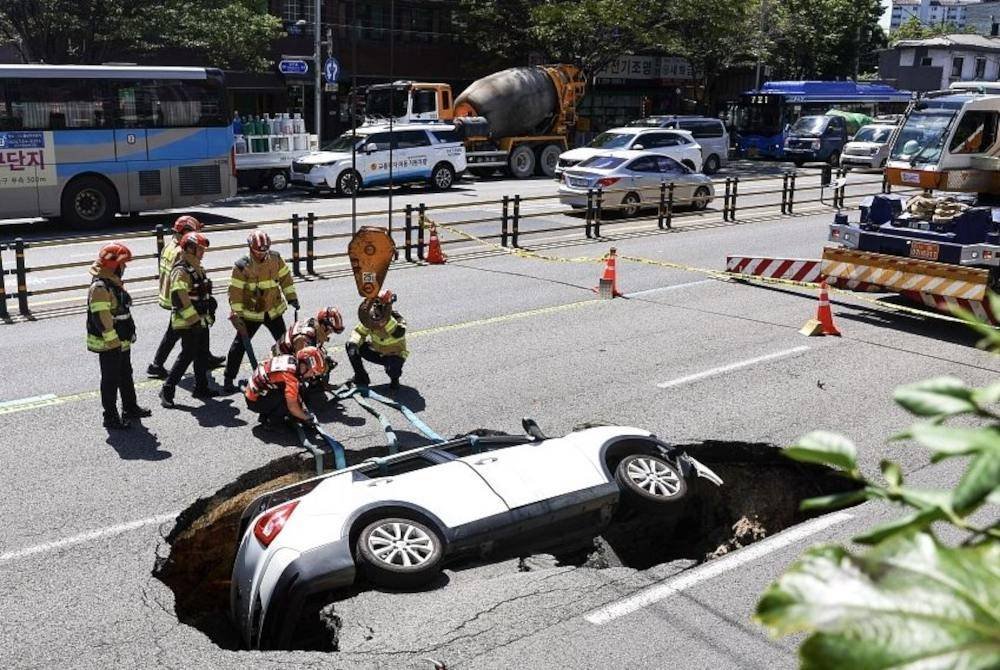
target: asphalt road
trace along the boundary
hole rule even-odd
[[[873,503],[796,527],[704,568],[678,562],[645,570],[554,567],[541,559],[528,570],[509,560],[449,571],[446,586],[418,593],[363,592],[334,605],[344,622],[340,653],[229,652],[175,618],[173,593],[151,575],[157,546],[179,510],[294,448],[262,441],[251,432],[254,419],[236,396],[203,403],[179,391],[180,410],[160,410],[154,383],[141,384],[140,401],[155,410],[141,429],[110,436],[100,427],[96,356],[85,352],[82,316],[75,314],[0,327],[6,357],[0,403],[5,492],[0,499],[0,611],[5,667],[346,668],[430,668],[424,657],[444,659],[450,668],[782,668],[795,666],[794,642],[771,640],[749,620],[758,595],[805,546],[822,540],[843,540],[897,511]],[[796,332],[815,312],[816,296],[713,279],[695,272],[621,261],[618,279],[627,299],[599,301],[593,293],[601,265],[540,260],[490,252],[435,266],[398,265],[388,275],[412,334],[400,398],[442,435],[485,426],[516,433],[522,416],[533,416],[548,434],[565,433],[581,422],[599,420],[643,427],[683,445],[711,440],[786,444],[811,428],[841,431],[857,440],[863,469],[873,474],[884,457],[899,461],[915,485],[946,486],[956,481],[960,462],[927,467],[925,451],[888,440],[908,419],[890,400],[894,386],[947,373],[979,385],[996,380],[1000,363],[973,346],[975,337],[956,324],[881,311],[850,299],[834,299],[841,338],[805,338]],[[544,243],[544,254],[568,258],[601,256],[613,243],[621,254],[721,270],[727,252],[817,258],[831,214],[723,222],[718,213],[662,233],[651,224],[622,224],[606,230],[609,239],[588,243],[580,233]],[[382,429],[356,405],[321,411],[332,432],[353,452],[381,445]],[[351,315],[358,300],[351,277],[336,273],[297,285],[306,310],[333,303]],[[166,313],[149,304],[136,307],[140,337],[133,356],[140,380],[166,322]],[[233,333],[225,321],[214,328],[214,349],[221,352]],[[239,219],[254,220],[257,210],[245,207]],[[550,182],[530,182],[533,189],[551,189]]]

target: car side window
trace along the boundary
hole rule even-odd
[[[383,464],[380,466],[373,466],[369,469],[363,469],[363,474],[370,478],[397,476],[427,468],[437,464],[435,461],[427,458],[424,455],[420,454],[415,456]]]
[[[414,131],[404,131],[396,133],[396,144],[395,148],[400,149],[409,149],[429,146],[430,142],[425,131],[420,130]]]
[[[649,133],[641,136],[637,143],[642,144],[647,149],[660,148],[680,145],[680,139],[677,135],[668,133]]]
[[[369,134],[364,146],[373,145],[376,151],[388,151],[390,144],[390,133],[375,133],[370,135]]]
[[[461,138],[459,134],[456,130],[439,130],[432,133],[439,143],[457,143],[461,142]]]
[[[665,156],[658,156],[656,159],[659,173],[675,176],[683,175],[688,173],[688,169],[684,166],[673,159]]]
[[[632,161],[627,167],[627,169],[637,172],[646,172],[650,173],[659,171],[659,170],[656,158],[649,156],[643,156]]]

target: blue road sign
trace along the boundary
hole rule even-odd
[[[324,76],[327,83],[335,83],[338,78],[340,70],[340,64],[334,57],[328,57],[324,64]]]
[[[307,74],[309,67],[307,62],[303,60],[280,60],[278,67],[280,73],[288,75],[291,74],[300,75]]]

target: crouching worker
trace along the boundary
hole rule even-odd
[[[326,371],[322,376],[315,379],[315,383],[310,385],[318,388],[329,387],[329,375],[337,363],[329,354],[324,346],[329,340],[332,334],[341,334],[344,330],[343,319],[338,309],[334,307],[326,307],[318,311],[315,317],[294,322],[282,338],[277,341],[271,350],[273,355],[293,355],[306,347],[318,347],[326,360]]]
[[[406,325],[402,316],[391,307],[396,301],[396,295],[387,290],[373,300],[367,308],[363,305],[362,310],[370,325],[359,323],[353,331],[346,347],[346,351],[354,372],[353,382],[358,386],[369,386],[370,379],[364,368],[362,359],[383,366],[390,380],[390,389],[398,389],[403,366],[408,354],[405,336]]]
[[[269,427],[280,426],[284,420],[289,419],[305,423],[315,423],[315,418],[306,407],[302,399],[301,391],[304,384],[310,380],[323,375],[326,369],[326,361],[319,348],[306,346],[294,355],[279,355],[264,361],[254,371],[244,392],[248,408],[258,414],[260,424]]]

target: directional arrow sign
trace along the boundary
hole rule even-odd
[[[288,75],[290,74],[301,75],[308,73],[308,63],[303,60],[280,60],[278,67],[280,73]]]

